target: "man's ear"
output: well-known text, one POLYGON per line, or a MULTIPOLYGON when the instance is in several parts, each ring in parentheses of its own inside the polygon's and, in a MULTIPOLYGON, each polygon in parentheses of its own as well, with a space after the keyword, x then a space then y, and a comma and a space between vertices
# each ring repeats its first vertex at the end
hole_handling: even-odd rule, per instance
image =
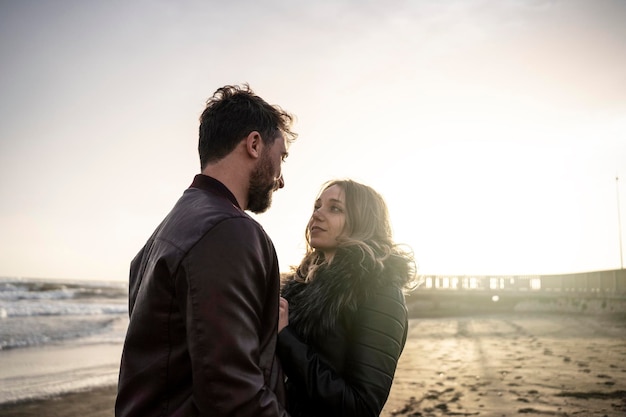
POLYGON ((245 140, 247 153, 250 157, 255 159, 260 157, 263 145, 263 141, 259 132, 257 131, 253 131, 248 134, 245 140))

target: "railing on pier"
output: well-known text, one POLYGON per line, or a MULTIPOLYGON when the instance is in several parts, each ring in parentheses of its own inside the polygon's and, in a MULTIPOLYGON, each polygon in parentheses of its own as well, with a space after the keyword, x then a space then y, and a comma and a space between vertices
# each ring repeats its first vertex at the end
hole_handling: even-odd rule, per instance
POLYGON ((500 293, 505 292, 562 293, 597 295, 611 295, 626 296, 626 269, 595 271, 580 273, 552 275, 450 275, 424 275, 420 277, 422 282, 417 291, 423 291, 496 292, 500 293))

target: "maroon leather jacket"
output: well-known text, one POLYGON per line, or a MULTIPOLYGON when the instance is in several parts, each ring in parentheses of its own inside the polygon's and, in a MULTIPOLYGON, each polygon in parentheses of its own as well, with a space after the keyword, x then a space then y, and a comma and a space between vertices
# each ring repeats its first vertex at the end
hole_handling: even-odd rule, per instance
POLYGON ((198 174, 192 184, 131 263, 129 289, 130 321, 122 355, 115 411, 116 417, 182 416, 287 416, 284 406, 283 374, 275 354, 279 298, 279 266, 273 244, 260 225, 243 211, 230 191, 215 179, 198 174))

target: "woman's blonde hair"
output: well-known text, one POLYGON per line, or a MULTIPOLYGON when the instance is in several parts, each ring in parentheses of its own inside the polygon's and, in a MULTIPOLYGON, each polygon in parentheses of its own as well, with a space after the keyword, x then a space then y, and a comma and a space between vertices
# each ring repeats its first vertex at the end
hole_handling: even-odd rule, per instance
MULTIPOLYGON (((349 179, 336 179, 327 182, 322 185, 319 195, 329 188, 336 185, 342 189, 344 193, 346 212, 346 219, 343 231, 338 239, 338 248, 347 247, 354 247, 359 248, 364 262, 367 258, 382 270, 385 261, 392 255, 404 258, 410 266, 406 284, 413 279, 415 268, 412 252, 401 247, 393 241, 392 230, 387 205, 383 197, 371 187, 349 179)), ((327 262, 324 258, 323 252, 316 250, 310 246, 310 232, 307 226, 305 233, 306 241, 306 253, 298 269, 300 277, 307 281, 313 279, 317 268, 327 262)))

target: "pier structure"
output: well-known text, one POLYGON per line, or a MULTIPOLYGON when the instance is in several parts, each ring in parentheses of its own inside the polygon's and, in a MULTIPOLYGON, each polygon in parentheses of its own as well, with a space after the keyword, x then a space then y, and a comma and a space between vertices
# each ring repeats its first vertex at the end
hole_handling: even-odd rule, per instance
POLYGON ((417 287, 419 291, 485 291, 497 293, 506 292, 557 293, 588 294, 619 294, 626 295, 626 269, 618 269, 614 270, 595 271, 580 273, 543 275, 420 275, 421 286, 417 287))
POLYGON ((420 275, 420 286, 407 295, 407 303, 414 308, 419 305, 425 310, 447 310, 480 311, 511 310, 524 301, 547 304, 570 304, 579 305, 583 308, 594 303, 606 306, 608 310, 617 303, 626 305, 626 269, 617 269, 567 274, 535 275, 420 275))

